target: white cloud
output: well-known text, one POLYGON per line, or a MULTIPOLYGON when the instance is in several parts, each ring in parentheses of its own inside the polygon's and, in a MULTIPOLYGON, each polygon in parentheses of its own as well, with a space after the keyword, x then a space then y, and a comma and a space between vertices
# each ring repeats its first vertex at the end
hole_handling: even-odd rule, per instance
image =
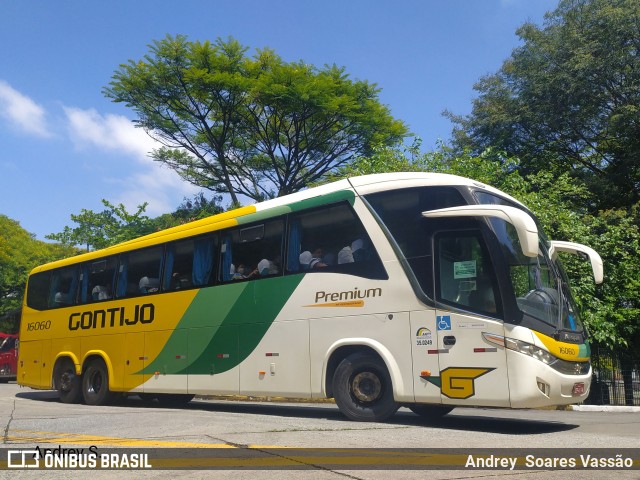
POLYGON ((36 135, 40 137, 47 138, 52 137, 52 134, 47 127, 45 117, 46 113, 44 108, 39 105, 34 101, 13 88, 9 84, 0 79, 0 114, 8 120, 13 125, 27 133, 36 135))
POLYGON ((88 146, 111 150, 119 150, 132 155, 139 159, 145 158, 152 149, 160 146, 143 131, 135 127, 129 118, 119 115, 108 114, 103 116, 94 109, 85 110, 73 107, 63 107, 68 120, 69 132, 72 141, 79 147, 88 146))
POLYGON ((152 160, 148 155, 154 148, 159 148, 160 144, 156 142, 141 129, 135 127, 131 120, 123 116, 110 114, 102 115, 94 109, 85 110, 73 107, 63 107, 68 121, 69 136, 78 148, 96 148, 108 151, 119 152, 136 161, 136 165, 133 165, 116 178, 109 181, 119 184, 119 193, 109 201, 124 204, 129 211, 134 211, 137 206, 145 202, 149 203, 145 213, 151 216, 155 216, 172 211, 178 206, 184 196, 190 196, 200 189, 183 181, 176 173, 152 160))

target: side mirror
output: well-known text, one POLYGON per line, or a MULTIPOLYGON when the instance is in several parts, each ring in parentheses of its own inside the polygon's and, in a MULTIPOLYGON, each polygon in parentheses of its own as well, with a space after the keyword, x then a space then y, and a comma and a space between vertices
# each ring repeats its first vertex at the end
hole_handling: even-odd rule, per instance
POLYGON ((429 218, 468 217, 493 217, 501 219, 511 224, 515 227, 522 250, 523 254, 529 257, 534 257, 538 256, 539 246, 539 239, 537 227, 532 217, 522 210, 515 207, 500 205, 465 205, 467 206, 454 207, 422 212, 422 216, 429 218))
POLYGON ((565 252, 587 257, 591 263, 594 279, 596 284, 601 284, 603 281, 603 263, 599 254, 593 249, 587 246, 578 243, 559 241, 550 241, 550 255, 552 259, 556 258, 558 252, 565 252))

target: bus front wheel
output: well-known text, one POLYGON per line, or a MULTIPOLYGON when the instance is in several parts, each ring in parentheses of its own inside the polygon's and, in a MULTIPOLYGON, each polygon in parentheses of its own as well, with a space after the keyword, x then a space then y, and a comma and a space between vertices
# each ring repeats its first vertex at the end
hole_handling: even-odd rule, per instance
POLYGON ((106 366, 103 360, 97 358, 90 361, 82 377, 82 392, 86 404, 91 405, 105 405, 111 403, 114 397, 113 393, 109 390, 108 371, 106 366))
POLYGON ((348 356, 338 365, 333 378, 333 390, 335 400, 341 412, 350 419, 356 421, 384 421, 393 415, 400 406, 394 401, 391 380, 387 368, 380 358, 366 353, 355 353, 348 356))
POLYGON ((62 359, 56 368, 55 385, 59 394, 60 401, 67 404, 77 403, 81 400, 82 392, 81 377, 76 374, 75 364, 69 359, 62 359))

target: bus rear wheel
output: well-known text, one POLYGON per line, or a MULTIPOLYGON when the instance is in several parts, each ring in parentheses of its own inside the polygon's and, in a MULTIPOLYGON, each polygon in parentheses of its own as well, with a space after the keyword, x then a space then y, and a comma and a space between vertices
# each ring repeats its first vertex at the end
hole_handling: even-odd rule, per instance
POLYGON ((114 393, 109 390, 108 370, 103 360, 97 358, 90 361, 82 377, 82 392, 85 403, 89 405, 106 405, 110 403, 114 400, 114 393))
POLYGON ((394 401, 391 380, 385 364, 376 356, 364 353, 355 353, 348 356, 338 365, 333 378, 333 390, 335 400, 341 412, 350 419, 356 421, 383 421, 391 417, 400 406, 394 401))
POLYGON ((80 402, 82 395, 81 377, 76 374, 75 364, 69 359, 62 359, 56 367, 55 372, 55 384, 61 402, 71 404, 80 402))

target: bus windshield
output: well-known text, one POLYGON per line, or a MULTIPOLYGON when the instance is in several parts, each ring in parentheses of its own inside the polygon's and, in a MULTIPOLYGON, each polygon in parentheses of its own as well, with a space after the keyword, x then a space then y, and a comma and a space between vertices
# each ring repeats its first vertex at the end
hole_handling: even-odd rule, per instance
MULTIPOLYGON (((491 261, 478 245, 467 252, 458 244, 463 240, 444 239, 442 250, 434 262, 433 244, 430 239, 444 223, 424 221, 420 212, 464 205, 468 202, 456 188, 441 186, 401 189, 371 194, 365 197, 393 237, 403 257, 424 294, 437 301, 443 301, 454 307, 495 317, 501 317, 500 308, 482 308, 474 303, 471 292, 478 294, 484 289, 492 301, 498 300, 496 272, 490 272, 491 261), (467 265, 475 265, 473 272, 453 271, 452 277, 446 281, 444 274, 447 262, 459 269, 467 265), (434 284, 434 267, 436 278, 440 280, 434 284), (461 257, 457 258, 455 253, 456 248, 461 257)), ((532 328, 541 321, 548 326, 539 328, 544 331, 555 330, 582 332, 583 326, 579 318, 561 264, 551 260, 548 248, 549 242, 541 232, 539 239, 539 255, 533 258, 524 256, 515 227, 504 220, 486 217, 501 249, 517 308, 532 328)), ((474 191, 478 204, 495 204, 521 208, 519 204, 485 191, 474 191)), ((460 220, 446 222, 455 231, 463 232, 474 224, 460 220)), ((514 318, 503 318, 513 324, 514 318)))
MULTIPOLYGON (((564 270, 559 261, 552 261, 549 255, 548 242, 544 235, 540 233, 539 246, 539 253, 537 257, 527 257, 522 252, 516 230, 511 224, 499 219, 489 219, 492 228, 498 239, 508 266, 510 279, 514 290, 518 307, 523 314, 546 323, 560 330, 568 330, 576 332, 583 332, 583 326, 578 315, 564 270)), ((506 200, 485 192, 475 192, 480 204, 499 204, 511 206, 518 206, 506 200)), ((537 230, 542 231, 539 225, 537 230)))

